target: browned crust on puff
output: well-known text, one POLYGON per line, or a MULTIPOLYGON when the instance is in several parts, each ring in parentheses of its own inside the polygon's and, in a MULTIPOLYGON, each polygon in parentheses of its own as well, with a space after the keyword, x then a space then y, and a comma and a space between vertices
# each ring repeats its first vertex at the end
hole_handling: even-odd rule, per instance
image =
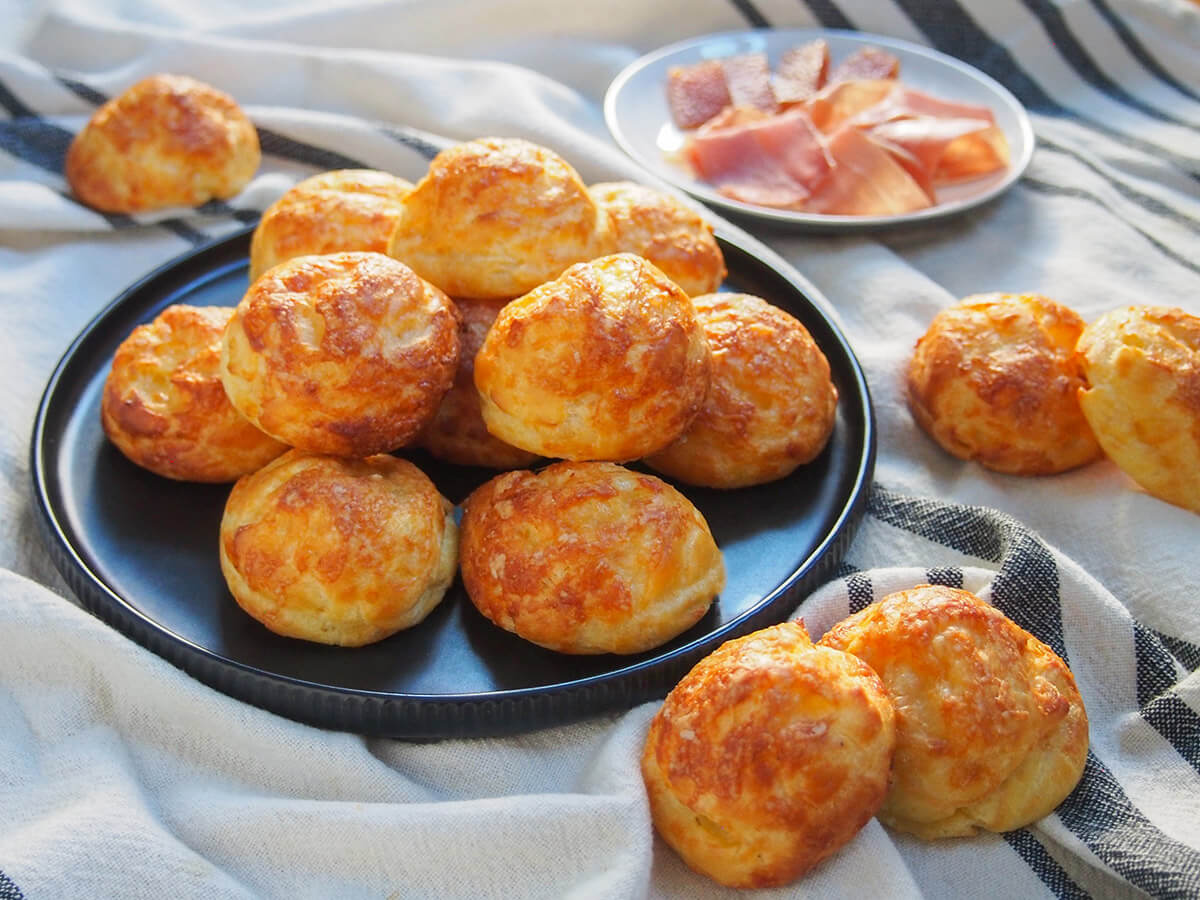
POLYGON ((1075 468, 1099 458, 1101 450, 1078 404, 1077 393, 1084 380, 1073 350, 1085 323, 1076 313, 1044 296, 997 294, 974 295, 939 313, 916 345, 906 378, 909 406, 917 423, 951 454, 1000 472, 1022 475, 1049 475, 1075 468))
POLYGON ((1152 495, 1194 512, 1200 512, 1200 318, 1177 308, 1157 306, 1130 306, 1108 312, 1085 330, 1078 343, 1078 357, 1087 380, 1078 393, 1081 407, 1105 452, 1119 467, 1152 495))
POLYGON ((738 488, 780 479, 817 456, 827 443, 835 424, 837 394, 826 358, 803 324, 784 311, 751 294, 719 293, 693 298, 693 304, 712 354, 711 381, 703 405, 685 432, 665 449, 647 458, 648 465, 683 482, 717 488, 738 488))
POLYGON ((616 252, 631 252, 644 257, 657 266, 690 296, 695 297, 717 291, 726 275, 724 257, 710 224, 697 213, 670 194, 632 182, 607 182, 590 185, 588 192, 610 219, 616 252))
POLYGON ((982 830, 1001 831, 1022 827, 1052 811, 1082 776, 1088 746, 1087 719, 1082 700, 1066 665, 1048 647, 969 591, 941 586, 922 585, 890 595, 835 625, 819 643, 858 655, 879 674, 897 709, 897 742, 892 787, 878 818, 887 825, 926 839, 969 835, 982 830))
POLYGON ((145 78, 101 106, 69 145, 64 173, 74 194, 86 204, 102 211, 131 213, 175 206, 196 206, 214 198, 227 199, 240 192, 258 169, 261 155, 256 129, 234 99, 224 92, 187 76, 162 74, 145 78))
POLYGON ((378 253, 348 252, 328 255, 297 257, 275 267, 253 283, 241 301, 224 337, 222 377, 231 401, 247 418, 289 445, 316 452, 359 457, 391 451, 409 442, 429 422, 453 380, 458 362, 457 315, 449 298, 398 262, 378 253))
POLYGON ((724 562, 702 515, 683 495, 653 476, 633 472, 614 464, 561 462, 536 472, 520 471, 499 475, 473 492, 463 506, 461 567, 464 585, 474 605, 495 624, 541 646, 567 653, 635 653, 660 645, 698 622, 724 584, 724 562))
POLYGON ((563 275, 503 307, 475 360, 475 383, 481 395, 482 413, 489 431, 507 442, 542 456, 581 460, 627 461, 655 452, 679 436, 700 409, 708 384, 711 361, 708 347, 689 298, 653 265, 633 254, 617 254, 570 267, 563 275))
POLYGON ((354 250, 386 253, 390 236, 399 218, 402 200, 412 189, 411 183, 388 173, 369 169, 343 169, 321 173, 298 182, 265 211, 252 236, 250 256, 250 279, 254 280, 272 266, 296 256, 354 250))
POLYGON ((223 574, 234 598, 245 611, 277 634, 323 643, 357 646, 379 640, 420 621, 440 602, 454 575, 457 559, 457 533, 450 504, 414 464, 382 454, 360 460, 291 451, 257 472, 238 480, 226 502, 220 530, 220 559, 223 574))
POLYGON ((672 691, 651 724, 641 760, 655 828, 692 868, 728 886, 750 888, 778 886, 795 880, 846 844, 875 814, 886 794, 895 737, 893 708, 878 677, 861 661, 849 654, 813 646, 801 623, 788 622, 727 642, 695 666, 672 691))
POLYGON ((403 211, 387 251, 452 296, 480 299, 511 299, 555 277, 572 264, 610 253, 614 250, 607 216, 600 212, 575 170, 555 152, 524 140, 509 138, 483 138, 458 144, 439 153, 403 203, 403 211))
POLYGON ((136 327, 117 349, 101 398, 101 423, 108 438, 129 460, 160 475, 177 480, 204 482, 229 482, 260 467, 287 449, 241 416, 229 402, 221 381, 219 364, 222 333, 234 309, 177 304, 165 308, 152 322, 136 327))
POLYGON ((502 306, 503 302, 460 299, 454 302, 459 314, 460 359, 453 385, 444 397, 432 422, 422 432, 416 441, 434 456, 454 464, 499 469, 528 468, 539 459, 537 455, 508 444, 488 432, 480 410, 480 398, 474 382, 474 360, 502 306))

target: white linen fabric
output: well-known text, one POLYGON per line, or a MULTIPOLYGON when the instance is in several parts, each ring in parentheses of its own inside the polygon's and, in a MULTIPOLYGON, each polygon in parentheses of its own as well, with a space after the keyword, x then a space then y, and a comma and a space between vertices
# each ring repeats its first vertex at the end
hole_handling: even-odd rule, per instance
POLYGON ((846 848, 796 884, 741 897, 1200 897, 1200 517, 1147 496, 1107 460, 1050 479, 1001 476, 945 455, 915 427, 902 399, 901 376, 910 348, 937 311, 965 294, 997 290, 1047 293, 1090 320, 1121 304, 1154 302, 1200 314, 1200 10, 1188 0, 712 0, 567 4, 530 0, 380 3, 109 0, 0 4, 0 334, 6 389, 0 393, 0 461, 7 485, 0 508, 0 897, 717 897, 734 895, 692 872, 653 834, 636 761, 656 704, 513 737, 419 743, 316 730, 235 700, 198 682, 76 607, 39 534, 28 462, 30 430, 46 380, 74 336, 125 286, 178 254, 246 225, 293 181, 324 168, 361 164, 415 179, 445 143, 491 134, 527 137, 559 150, 588 180, 647 177, 611 143, 600 110, 605 86, 627 63, 661 44, 712 31, 764 26, 854 28, 926 44, 973 63, 1005 84, 1032 112, 1038 145, 1028 173, 1001 199, 950 221, 860 235, 818 235, 749 226, 757 237, 820 288, 865 368, 879 421, 877 486, 837 578, 796 610, 816 637, 845 614, 896 588, 930 580, 973 588, 1063 654, 1075 672, 1091 718, 1091 749, 1083 783, 1053 815, 1021 831, 927 845, 871 823, 846 848), (61 174, 66 144, 100 102, 155 71, 190 73, 235 95, 260 130, 265 156, 258 178, 231 202, 137 217, 100 215, 73 202, 61 174))

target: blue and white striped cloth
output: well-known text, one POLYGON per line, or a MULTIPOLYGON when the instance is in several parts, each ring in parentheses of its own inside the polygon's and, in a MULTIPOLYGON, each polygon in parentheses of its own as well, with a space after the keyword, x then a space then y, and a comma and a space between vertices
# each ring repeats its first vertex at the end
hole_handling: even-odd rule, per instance
POLYGON ((1007 86, 1031 112, 1038 146, 1028 172, 999 200, 952 220, 869 234, 819 236, 764 229, 754 235, 819 286, 861 359, 880 424, 877 487, 839 576, 798 608, 814 635, 881 594, 924 580, 962 585, 978 591, 1068 659, 1090 713, 1092 747, 1082 784, 1051 817, 1017 832, 927 845, 872 823, 835 857, 793 886, 738 897, 1200 897, 1200 517, 1146 496, 1108 461, 1048 479, 1001 477, 944 455, 911 421, 900 386, 908 351, 937 311, 965 294, 995 290, 1045 293, 1091 319, 1121 304, 1154 302, 1200 312, 1200 5, 1184 0, 680 0, 570 4, 540 0, 345 3, 148 0, 0 5, 0 171, 0 464, 8 487, 0 504, 0 897, 733 897, 688 869, 652 834, 636 761, 654 705, 514 738, 415 744, 319 731, 240 703, 202 685, 74 607, 34 527, 28 466, 30 425, 48 375, 73 336, 126 285, 179 253, 244 226, 295 180, 325 168, 367 165, 416 180, 445 143, 490 134, 523 136, 556 148, 590 181, 644 177, 608 138, 599 104, 610 79, 645 51, 700 33, 755 27, 853 28, 925 44, 969 62, 1007 86), (100 102, 157 70, 189 73, 235 95, 259 128, 265 156, 259 175, 240 196, 190 212, 104 216, 73 203, 60 172, 67 143, 100 102))

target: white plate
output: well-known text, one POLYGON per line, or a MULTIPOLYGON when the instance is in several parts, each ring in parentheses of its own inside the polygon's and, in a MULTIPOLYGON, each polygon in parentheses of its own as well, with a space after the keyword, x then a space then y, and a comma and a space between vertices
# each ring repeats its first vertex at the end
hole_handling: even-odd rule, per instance
POLYGON ((1034 138, 1029 118, 1021 103, 998 82, 973 67, 937 51, 897 39, 851 31, 766 29, 713 34, 672 44, 640 58, 618 75, 607 91, 604 108, 607 125, 618 144, 645 168, 703 201, 727 211, 789 225, 820 229, 859 229, 926 221, 959 213, 991 200, 1011 186, 1020 176, 1033 156, 1034 138), (900 59, 900 80, 907 86, 948 100, 988 106, 1009 142, 1011 162, 1005 171, 939 190, 939 201, 935 206, 901 215, 879 216, 828 215, 777 209, 744 203, 725 197, 668 156, 682 145, 684 134, 672 124, 666 97, 667 71, 673 66, 752 52, 765 52, 773 69, 786 49, 819 38, 827 40, 833 65, 856 49, 869 44, 889 51, 900 59))

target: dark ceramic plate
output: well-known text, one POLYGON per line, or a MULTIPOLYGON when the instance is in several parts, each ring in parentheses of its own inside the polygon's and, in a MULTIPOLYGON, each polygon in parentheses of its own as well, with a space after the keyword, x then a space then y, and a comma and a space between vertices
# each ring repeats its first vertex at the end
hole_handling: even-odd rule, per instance
MULTIPOLYGON (((115 299, 72 343, 48 383, 34 426, 31 465, 39 517, 58 567, 83 604, 101 619, 205 683, 242 700, 313 725, 364 734, 410 738, 495 735, 559 724, 663 696, 696 661, 726 640, 786 618, 807 594, 831 576, 863 514, 874 467, 875 425, 864 375, 840 331, 813 301, 815 289, 793 271, 761 261, 730 236, 719 235, 729 271, 725 288, 763 295, 805 323, 829 360, 840 397, 836 428, 823 454, 781 482, 725 493, 679 485, 704 514, 726 558, 728 584, 704 620, 665 646, 634 656, 574 657, 543 650, 494 626, 475 611, 457 580, 439 607, 420 625, 366 648, 334 648, 276 636, 241 611, 228 592, 218 565, 217 532, 229 486, 176 483, 134 466, 106 441, 99 424, 99 396, 115 349, 136 325, 149 320, 168 304, 235 305, 247 286, 249 229, 189 254, 154 272, 115 299)), ((408 454, 455 504, 495 472, 450 466, 416 453, 408 454)))

